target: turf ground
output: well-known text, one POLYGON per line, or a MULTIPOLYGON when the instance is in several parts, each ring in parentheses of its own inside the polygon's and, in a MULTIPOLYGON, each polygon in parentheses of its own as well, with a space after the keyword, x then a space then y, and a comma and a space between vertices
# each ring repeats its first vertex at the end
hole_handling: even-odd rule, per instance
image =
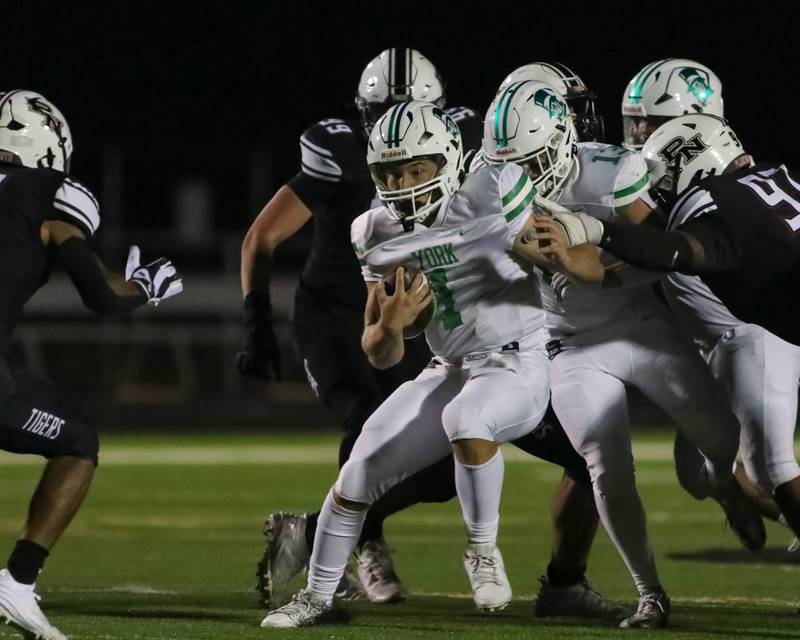
MULTIPOLYGON (((304 437, 223 435, 218 437, 105 437, 103 462, 86 505, 51 558, 40 581, 43 604, 52 621, 73 639, 144 640, 257 638, 402 639, 618 638, 647 633, 567 620, 540 620, 532 617, 532 601, 549 554, 549 498, 559 474, 555 468, 508 451, 500 540, 516 596, 509 609, 486 618, 474 612, 460 560, 464 537, 457 504, 419 506, 388 521, 387 538, 396 550, 396 566, 414 596, 405 604, 384 606, 345 602, 341 608, 350 624, 277 632, 258 628, 261 616, 253 589, 255 563, 261 551, 262 516, 273 510, 315 509, 335 476, 336 440, 330 435, 304 437)), ((695 502, 678 489, 669 459, 670 445, 667 435, 647 436, 636 441, 638 482, 648 512, 649 526, 664 583, 673 598, 672 627, 655 635, 677 639, 784 639, 800 637, 800 616, 796 612, 800 559, 782 551, 790 537, 785 529, 770 523, 768 549, 754 555, 739 548, 715 504, 695 502)), ((0 455, 0 556, 10 551, 41 465, 34 459, 0 455)), ((588 573, 595 587, 611 598, 633 604, 634 595, 628 575, 604 532, 599 532, 588 573)), ((17 637, 5 628, 0 630, 1 639, 17 637)))

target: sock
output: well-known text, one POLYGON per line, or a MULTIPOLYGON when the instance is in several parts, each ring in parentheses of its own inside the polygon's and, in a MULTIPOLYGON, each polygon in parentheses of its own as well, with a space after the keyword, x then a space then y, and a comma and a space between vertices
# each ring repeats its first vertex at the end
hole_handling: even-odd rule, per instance
POLYGON ((467 530, 468 542, 472 544, 495 544, 499 525, 499 508, 502 491, 504 464, 501 452, 499 450, 490 460, 480 465, 465 465, 455 460, 455 480, 457 492, 467 530))
POLYGON ((43 547, 33 542, 26 540, 18 540, 9 558, 7 566, 9 572, 16 582, 29 585, 33 584, 41 571, 45 561, 49 554, 49 551, 43 547))
POLYGON ((374 513, 371 508, 367 513, 359 540, 358 541, 358 547, 362 546, 366 543, 372 541, 377 540, 383 537, 383 518, 381 515, 374 513))
POLYGON ((642 595, 647 592, 661 590, 660 581, 658 577, 653 554, 648 539, 645 514, 632 474, 628 482, 623 482, 618 479, 613 483, 613 493, 607 490, 610 483, 600 476, 593 484, 597 509, 605 529, 612 540, 630 572, 638 592, 642 595), (598 489, 598 483, 603 487, 598 489))
POLYGON ((317 528, 320 511, 307 515, 306 524, 305 537, 308 548, 313 551, 314 544, 314 540, 317 528))
POLYGON ((547 565, 547 577, 549 585, 556 588, 567 587, 577 584, 583 579, 586 569, 586 565, 577 568, 567 569, 557 566, 552 562, 547 565))
POLYGON ((328 603, 332 601, 335 591, 344 572, 350 555, 355 548, 367 511, 351 511, 340 506, 333 500, 332 491, 328 493, 319 516, 311 559, 309 564, 308 589, 328 603))

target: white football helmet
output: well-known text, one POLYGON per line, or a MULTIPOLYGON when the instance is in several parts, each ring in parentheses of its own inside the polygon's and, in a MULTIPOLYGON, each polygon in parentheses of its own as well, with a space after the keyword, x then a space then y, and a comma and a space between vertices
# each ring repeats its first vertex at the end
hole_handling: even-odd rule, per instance
POLYGON ((434 103, 439 106, 443 106, 445 101, 443 82, 434 65, 417 50, 409 48, 391 48, 383 51, 366 66, 361 75, 355 100, 366 136, 369 136, 376 122, 391 105, 412 100, 420 100, 434 103))
POLYGON ((69 172, 69 163, 73 149, 72 139, 69 127, 62 113, 49 101, 40 94, 29 90, 13 90, 0 94, 0 160, 33 168, 50 168, 64 172, 69 172))
POLYGON ((495 97, 487 112, 484 123, 483 151, 485 159, 490 163, 513 162, 526 166, 539 194, 546 198, 553 197, 568 176, 575 160, 577 134, 570 115, 569 107, 556 88, 544 83, 533 81, 522 81, 510 84, 495 97))
POLYGON ((722 95, 722 85, 717 75, 706 66, 692 60, 672 58, 654 62, 643 68, 629 83, 623 96, 622 107, 624 138, 623 147, 634 150, 641 149, 648 136, 668 119, 688 114, 706 113, 722 118, 724 114, 722 95))
POLYGON ((393 106, 380 119, 373 129, 368 143, 367 160, 379 197, 387 206, 391 215, 400 221, 407 222, 421 221, 427 218, 444 197, 452 194, 459 188, 463 175, 463 151, 461 137, 458 127, 442 108, 428 102, 411 101, 393 106), (390 190, 387 184, 385 169, 389 166, 405 163, 417 158, 430 158, 438 164, 438 171, 433 179, 412 187, 394 190, 390 190), (427 194, 427 199, 421 204, 417 199, 427 194))
POLYGON ((514 82, 530 80, 543 82, 558 90, 566 100, 571 109, 579 141, 585 142, 594 141, 602 141, 604 134, 604 122, 602 116, 597 112, 596 105, 597 95, 588 88, 581 78, 566 66, 560 63, 534 62, 522 66, 511 72, 503 81, 498 90, 498 94, 514 82))
POLYGON ((676 195, 681 193, 694 182, 713 175, 719 175, 752 164, 752 158, 745 151, 737 136, 724 119, 708 114, 679 116, 663 124, 649 137, 642 150, 642 154, 647 162, 652 182, 659 190, 676 195))

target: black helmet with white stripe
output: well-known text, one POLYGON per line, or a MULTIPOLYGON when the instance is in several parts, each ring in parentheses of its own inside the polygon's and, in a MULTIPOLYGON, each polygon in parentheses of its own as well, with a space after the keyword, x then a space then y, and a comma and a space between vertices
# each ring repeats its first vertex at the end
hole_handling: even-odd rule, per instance
POLYGON ((29 90, 13 90, 0 94, 0 161, 32 168, 49 168, 64 172, 69 172, 69 163, 73 149, 72 137, 66 120, 60 111, 49 101, 40 94, 29 90))
POLYGON ((442 79, 435 67, 423 54, 413 48, 391 48, 383 51, 366 66, 361 75, 355 100, 360 116, 365 135, 368 137, 377 121, 392 105, 412 100, 419 100, 433 103, 440 107, 444 105, 445 99, 442 79))

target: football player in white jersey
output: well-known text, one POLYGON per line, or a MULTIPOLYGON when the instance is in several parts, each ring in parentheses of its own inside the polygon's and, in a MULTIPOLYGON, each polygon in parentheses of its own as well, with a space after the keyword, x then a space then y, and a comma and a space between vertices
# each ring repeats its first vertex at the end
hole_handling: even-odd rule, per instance
POLYGON ((464 561, 477 607, 486 611, 505 607, 512 593, 496 543, 504 465, 497 444, 528 434, 538 425, 548 404, 549 380, 543 312, 536 279, 509 252, 522 235, 536 192, 533 183, 517 165, 485 166, 463 180, 461 139, 456 125, 438 106, 412 102, 391 108, 373 129, 367 159, 384 205, 363 214, 352 224, 352 237, 369 293, 365 315, 364 348, 374 367, 390 367, 402 357, 404 331, 431 302, 431 288, 435 294, 436 313, 424 332, 435 356, 428 368, 414 380, 404 384, 371 416, 324 504, 317 530, 307 586, 291 603, 268 614, 261 626, 292 627, 317 623, 330 608, 334 590, 361 529, 367 505, 402 479, 453 451, 456 459, 456 483, 469 539, 464 561), (389 295, 380 281, 401 265, 421 270, 406 291, 401 268, 395 272, 395 294, 389 295))
MULTIPOLYGON (((748 496, 764 515, 788 525, 782 511, 793 509, 791 500, 785 499, 777 488, 799 473, 791 444, 796 420, 799 358, 796 350, 762 327, 742 322, 716 297, 698 276, 671 272, 661 282, 666 297, 681 325, 697 344, 715 376, 727 387, 736 414, 742 426, 740 449, 744 467, 737 467, 737 478, 748 496)), ((646 65, 630 82, 623 96, 622 114, 626 148, 639 149, 660 125, 682 115, 702 113, 724 118, 723 88, 719 77, 704 64, 685 59, 666 59, 646 65)), ((694 497, 704 498, 702 489, 693 483, 697 466, 703 462, 695 448, 678 433, 675 443, 675 463, 681 484, 694 497)), ((642 221, 650 212, 630 212, 629 219, 634 222, 642 221)))
MULTIPOLYGON (((666 310, 647 285, 605 290, 575 287, 563 300, 544 290, 547 325, 553 339, 548 345, 552 364, 552 401, 556 413, 576 449, 586 458, 593 482, 597 507, 604 524, 630 570, 641 598, 637 613, 622 622, 623 627, 652 627, 667 624, 670 603, 659 581, 646 530, 645 515, 635 485, 629 431, 625 385, 635 386, 670 415, 704 454, 703 465, 696 469, 697 482, 720 501, 737 531, 754 545, 763 544, 763 522, 746 511, 731 472, 737 449, 739 426, 727 402, 701 358, 681 333, 666 310)), ((513 162, 523 166, 542 196, 565 208, 583 211, 602 220, 650 208, 642 199, 649 186, 646 164, 638 154, 602 143, 574 144, 575 132, 564 101, 554 88, 535 82, 512 83, 496 97, 485 118, 484 155, 488 162, 513 162)), ((518 246, 523 256, 536 259, 538 242, 518 246)), ((596 255, 594 247, 584 248, 596 255)))

